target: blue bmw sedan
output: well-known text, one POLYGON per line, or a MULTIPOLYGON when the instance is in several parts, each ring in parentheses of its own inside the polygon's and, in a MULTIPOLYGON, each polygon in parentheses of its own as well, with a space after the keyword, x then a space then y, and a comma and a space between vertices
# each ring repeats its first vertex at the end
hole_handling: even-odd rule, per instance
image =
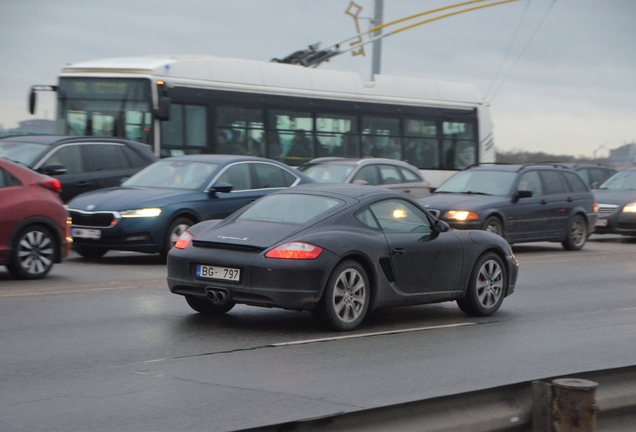
POLYGON ((80 255, 87 258, 99 258, 109 250, 135 251, 146 253, 160 253, 164 258, 182 233, 191 226, 201 221, 211 219, 222 219, 249 203, 271 192, 313 181, 299 172, 282 163, 264 158, 230 155, 190 155, 162 159, 145 168, 122 183, 120 187, 104 189, 79 195, 67 204, 72 221, 71 232, 74 250, 80 255))

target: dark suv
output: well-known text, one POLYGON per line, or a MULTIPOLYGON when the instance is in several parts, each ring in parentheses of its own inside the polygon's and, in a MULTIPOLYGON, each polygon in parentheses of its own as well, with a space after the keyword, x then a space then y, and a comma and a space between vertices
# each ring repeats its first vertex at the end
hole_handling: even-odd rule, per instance
POLYGON ((434 215, 457 229, 481 229, 501 235, 510 243, 545 241, 561 242, 566 250, 577 250, 582 248, 589 234, 594 231, 597 217, 597 205, 590 189, 574 171, 560 164, 533 164, 527 165, 481 164, 458 172, 437 188, 432 196, 417 200, 434 215))
POLYGON ((119 185, 121 180, 132 175, 144 167, 158 160, 149 145, 122 139, 98 137, 74 137, 47 135, 26 135, 0 138, 0 156, 31 168, 36 171, 57 178, 62 186, 61 198, 65 203, 75 196, 88 191, 119 185))

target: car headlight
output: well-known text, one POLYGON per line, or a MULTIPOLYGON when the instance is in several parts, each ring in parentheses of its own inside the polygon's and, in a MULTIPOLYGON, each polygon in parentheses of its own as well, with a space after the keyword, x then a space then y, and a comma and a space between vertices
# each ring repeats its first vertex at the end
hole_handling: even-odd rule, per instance
POLYGON ((140 217, 158 217, 161 213, 161 208, 145 208, 143 209, 126 210, 119 212, 121 217, 125 218, 140 217))
POLYGON ((479 216, 473 212, 462 210, 449 210, 443 215, 443 219, 453 220, 460 221, 464 221, 479 220, 479 216))
POLYGON ((634 203, 630 203, 624 206, 622 211, 625 212, 636 213, 636 202, 632 202, 634 203))

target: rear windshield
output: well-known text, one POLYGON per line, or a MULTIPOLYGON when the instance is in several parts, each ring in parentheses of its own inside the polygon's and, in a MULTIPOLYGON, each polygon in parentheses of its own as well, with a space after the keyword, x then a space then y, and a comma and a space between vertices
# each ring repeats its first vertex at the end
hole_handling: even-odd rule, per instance
POLYGON ((43 144, 26 142, 6 141, 0 141, 0 156, 13 161, 18 162, 30 167, 33 167, 47 151, 51 149, 51 146, 43 144))
POLYGON ((323 164, 308 165, 299 167, 298 170, 302 172, 316 181, 323 183, 342 183, 348 177, 355 167, 354 165, 340 164, 323 164))
POLYGON ((282 194, 280 195, 268 195, 257 202, 237 218, 237 220, 250 220, 270 222, 298 224, 303 224, 332 209, 345 203, 337 199, 322 196, 295 194, 282 194))
POLYGON ((504 196, 508 195, 518 174, 512 172, 498 171, 472 170, 460 172, 451 177, 436 190, 435 193, 459 193, 489 195, 504 196))

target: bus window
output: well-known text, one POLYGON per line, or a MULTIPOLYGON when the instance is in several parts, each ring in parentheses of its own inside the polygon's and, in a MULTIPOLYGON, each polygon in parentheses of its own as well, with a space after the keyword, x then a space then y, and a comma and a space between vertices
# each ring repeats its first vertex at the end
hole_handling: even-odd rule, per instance
POLYGON ((362 117, 362 139, 361 148, 363 157, 390 157, 400 159, 401 149, 399 125, 399 120, 394 118, 368 117, 362 117), (400 149, 396 152, 396 146, 400 149))
POLYGON ((170 120, 161 122, 161 144, 162 152, 161 156, 173 156, 185 154, 202 153, 207 145, 207 110, 206 106, 188 105, 172 103, 170 110, 170 120))
POLYGON ((477 146, 475 138, 475 129, 473 124, 454 122, 443 122, 443 142, 442 146, 443 156, 443 169, 463 169, 477 162, 477 146))
POLYGON ((280 142, 281 156, 284 162, 293 166, 297 166, 308 161, 315 156, 313 141, 313 119, 311 113, 273 110, 269 114, 269 129, 275 130, 278 134, 278 138, 280 142))
POLYGON ((222 137, 217 142, 217 153, 242 154, 248 154, 261 157, 265 156, 263 110, 219 106, 217 109, 217 118, 216 122, 217 132, 217 138, 222 137), (231 133, 222 132, 224 130, 231 133))
POLYGON ((337 156, 356 157, 358 153, 355 145, 356 141, 351 135, 357 131, 356 117, 352 116, 333 114, 321 114, 316 116, 317 150, 317 156, 337 156))
POLYGON ((403 160, 419 168, 425 169, 428 168, 439 168, 439 155, 437 135, 437 125, 435 121, 405 119, 404 124, 404 130, 405 140, 403 160))

